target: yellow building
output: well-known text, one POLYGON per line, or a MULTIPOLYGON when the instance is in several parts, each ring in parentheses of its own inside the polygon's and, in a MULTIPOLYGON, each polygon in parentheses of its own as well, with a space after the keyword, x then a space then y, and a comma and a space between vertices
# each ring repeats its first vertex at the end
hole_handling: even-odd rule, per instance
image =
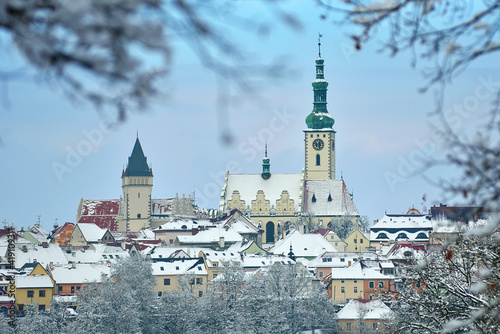
POLYGON ((15 296, 18 309, 21 314, 26 310, 28 304, 35 304, 38 311, 43 311, 49 308, 54 292, 55 282, 46 270, 38 263, 30 274, 26 276, 15 276, 15 283, 16 287, 15 296))
POLYGON ((152 264, 154 278, 156 283, 154 288, 155 292, 158 296, 162 296, 164 293, 180 291, 182 288, 190 291, 197 297, 203 296, 206 291, 208 280, 208 275, 204 263, 201 259, 177 259, 171 262, 156 262, 152 264))
POLYGON ((347 245, 345 249, 346 252, 365 252, 366 248, 370 246, 370 244, 369 240, 362 232, 357 229, 355 229, 346 237, 345 241, 347 245))
MULTIPOLYGON (((304 142, 305 162, 302 173, 288 174, 271 173, 270 166, 270 160, 267 155, 267 144, 260 174, 232 174, 227 170, 223 188, 221 194, 219 212, 228 213, 233 209, 238 209, 248 216, 264 230, 263 243, 274 243, 281 237, 294 221, 304 225, 309 218, 313 222, 319 222, 323 227, 327 227, 328 223, 334 219, 348 215, 352 216, 355 222, 360 217, 343 179, 336 179, 335 168, 335 155, 336 133, 333 129, 334 120, 328 112, 326 107, 328 82, 324 79, 324 59, 319 55, 315 62, 316 70, 316 77, 312 84, 314 95, 313 110, 305 119, 307 128, 304 132, 304 142)), ((305 226, 303 232, 308 232, 305 226)))
POLYGON ((391 332, 390 324, 388 322, 388 318, 391 316, 392 312, 381 300, 352 300, 337 313, 339 325, 339 334, 360 333, 382 333, 386 334, 391 332))

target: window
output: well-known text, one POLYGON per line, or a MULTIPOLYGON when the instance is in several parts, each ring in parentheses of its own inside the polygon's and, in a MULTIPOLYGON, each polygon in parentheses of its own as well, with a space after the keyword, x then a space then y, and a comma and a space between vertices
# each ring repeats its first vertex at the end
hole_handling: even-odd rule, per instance
POLYGON ((176 266, 176 270, 179 270, 179 266, 176 266))
POLYGON ((75 286, 71 286, 71 293, 75 293, 75 286))
POLYGON ((164 285, 170 285, 170 279, 169 278, 165 278, 164 281, 164 285))
POLYGON ((33 290, 29 290, 28 292, 27 290, 27 297, 30 297, 28 298, 33 297, 34 297, 34 291, 33 290))
POLYGON ((341 293, 345 293, 345 288, 343 285, 341 288, 341 293))
POLYGON ((163 271, 164 271, 164 267, 160 267, 160 270, 163 271))
POLYGON ((213 274, 213 278, 214 280, 217 276, 217 274, 213 274))
POLYGON ((408 239, 407 235, 404 233, 399 233, 397 237, 396 236, 396 240, 401 239, 408 239))
POLYGON ((58 285, 58 292, 61 292, 63 290, 62 286, 58 285))
POLYGON ((373 330, 378 330, 378 323, 374 322, 373 324, 372 322, 372 326, 373 330))
POLYGON ((39 297, 45 297, 46 296, 45 291, 46 290, 39 290, 39 297))
POLYGON ((24 304, 18 304, 18 308, 20 312, 23 312, 24 310, 24 304))
POLYGON ((140 198, 140 193, 138 193, 138 198, 140 198))
POLYGON ((199 291, 198 294, 199 297, 202 297, 203 295, 203 291, 199 291))
POLYGON ((354 239, 354 243, 357 243, 357 239, 354 239))
POLYGON ((319 271, 318 274, 319 278, 323 278, 323 274, 324 275, 322 271, 319 271))
POLYGON ((379 285, 378 283, 379 288, 383 289, 384 287, 384 282, 383 281, 379 281, 379 285))
POLYGON ((371 281, 369 283, 369 288, 372 289, 374 288, 374 283, 375 282, 371 281))
POLYGON ((318 153, 316 156, 316 166, 320 166, 320 156, 318 153))
POLYGON ((417 288, 421 288, 421 284, 420 281, 417 281, 415 285, 416 287, 417 288))
POLYGON ((347 330, 351 330, 351 323, 346 323, 346 328, 347 330))
POLYGON ((345 258, 340 258, 340 262, 345 262, 345 258))
POLYGON ((376 297, 372 294, 370 294, 369 297, 370 300, 372 300, 376 297))
POLYGON ((110 259, 113 259, 113 255, 109 255, 110 259))
POLYGON ((360 239, 360 243, 363 243, 364 240, 362 239, 360 239))
POLYGON ((358 292, 358 286, 357 288, 355 285, 354 290, 353 292, 356 293, 358 292))
POLYGON ((158 292, 158 297, 161 297, 162 296, 162 292, 160 292, 162 291, 158 292))
POLYGON ((169 243, 172 244, 174 243, 174 239, 169 239, 169 243))
POLYGON ((76 289, 76 291, 80 291, 81 287, 79 286, 77 286, 76 289))
POLYGON ((141 218, 141 214, 139 214, 141 213, 137 214, 137 218, 141 218))
POLYGON ((196 278, 196 285, 203 285, 203 279, 201 278, 196 278))
POLYGON ((389 239, 387 235, 385 233, 381 233, 375 238, 378 239, 389 239))
POLYGON ((45 305, 42 305, 42 304, 38 306, 38 310, 40 311, 44 311, 45 309, 45 305))
POLYGON ((356 284, 357 282, 357 280, 352 281, 356 284))
POLYGON ((342 285, 345 281, 343 280, 341 280, 342 285))

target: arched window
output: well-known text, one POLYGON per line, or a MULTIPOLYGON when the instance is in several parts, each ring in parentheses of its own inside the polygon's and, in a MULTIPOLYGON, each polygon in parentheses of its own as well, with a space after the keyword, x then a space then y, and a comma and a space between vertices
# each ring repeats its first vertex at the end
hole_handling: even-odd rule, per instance
POLYGON ((397 237, 396 236, 396 240, 401 239, 408 239, 407 235, 404 233, 399 233, 397 237))
POLYGON ((425 233, 422 232, 418 234, 416 238, 417 239, 428 239, 428 238, 425 233))
POLYGON ((274 243, 274 238, 275 226, 273 222, 271 221, 269 221, 266 225, 266 243, 274 243))
POLYGON ((389 239, 385 233, 381 233, 375 238, 378 239, 389 239))
POLYGON ((316 165, 319 166, 320 164, 320 156, 318 153, 316 156, 316 165))

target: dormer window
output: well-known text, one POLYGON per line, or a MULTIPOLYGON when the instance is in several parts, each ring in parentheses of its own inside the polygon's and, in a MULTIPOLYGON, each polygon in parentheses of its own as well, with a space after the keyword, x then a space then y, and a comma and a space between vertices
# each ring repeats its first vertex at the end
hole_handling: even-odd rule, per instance
POLYGON ((328 202, 332 202, 332 198, 330 193, 328 197, 328 202))
POLYGON ((312 197, 312 202, 316 202, 316 198, 314 193, 312 197))

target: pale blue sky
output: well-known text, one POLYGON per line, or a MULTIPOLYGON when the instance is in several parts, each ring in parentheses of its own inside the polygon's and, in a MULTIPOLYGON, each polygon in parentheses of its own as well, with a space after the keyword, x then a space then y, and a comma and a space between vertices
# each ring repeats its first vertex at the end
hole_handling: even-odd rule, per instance
MULTIPOLYGON (((57 218, 60 225, 66 221, 74 222, 80 197, 91 199, 119 198, 121 191, 121 171, 131 152, 138 129, 141 143, 155 174, 153 192, 153 198, 173 197, 177 193, 189 194, 196 190, 197 203, 204 207, 217 208, 224 172, 229 164, 233 165, 233 172, 256 173, 261 171, 264 139, 268 139, 271 173, 299 173, 304 165, 303 130, 305 117, 311 112, 313 95, 311 83, 314 78, 314 61, 317 56, 317 33, 323 33, 322 55, 325 60, 325 77, 329 82, 328 109, 336 121, 334 127, 337 132, 337 178, 342 173, 349 190, 354 192, 354 201, 361 215, 367 215, 372 220, 382 217, 385 213, 404 213, 413 205, 420 210, 422 193, 428 193, 429 205, 446 201, 441 192, 420 177, 406 177, 407 168, 422 168, 419 158, 440 153, 433 148, 436 141, 429 126, 434 120, 427 115, 435 107, 432 93, 422 94, 417 92, 424 82, 419 71, 411 69, 409 55, 391 58, 376 51, 380 46, 375 42, 360 52, 354 52, 346 30, 319 19, 318 8, 298 1, 291 9, 305 25, 300 34, 281 25, 276 26, 265 39, 237 29, 228 32, 252 58, 265 62, 283 58, 293 71, 294 75, 279 80, 267 79, 260 84, 260 101, 253 103, 240 95, 235 98, 228 119, 223 120, 234 137, 233 145, 221 144, 215 101, 217 93, 215 75, 199 65, 189 48, 179 41, 175 43, 174 72, 164 83, 169 98, 156 101, 151 110, 134 112, 125 123, 110 129, 102 128, 103 117, 88 105, 69 103, 57 89, 27 78, 10 82, 8 86, 9 107, 2 105, 0 111, 0 130, 3 146, 0 150, 0 221, 6 220, 18 227, 34 225, 39 214, 44 228, 50 229, 57 218), (90 141, 85 133, 94 135, 92 149, 74 160, 69 152, 88 149, 90 141), (54 166, 68 166, 63 174, 55 172, 54 166), (252 141, 257 142, 259 150, 252 148, 252 141), (388 175, 397 177, 388 183, 388 175)), ((478 105, 458 118, 460 125, 473 130, 474 120, 487 110, 490 101, 484 81, 500 82, 499 65, 491 60, 474 65, 458 78, 448 90, 445 109, 478 101, 478 105), (485 98, 473 100, 479 86, 485 98)), ((4 50, 0 55, 1 70, 21 64, 14 51, 4 50)), ((442 169, 433 173, 449 175, 452 171, 442 169)))

